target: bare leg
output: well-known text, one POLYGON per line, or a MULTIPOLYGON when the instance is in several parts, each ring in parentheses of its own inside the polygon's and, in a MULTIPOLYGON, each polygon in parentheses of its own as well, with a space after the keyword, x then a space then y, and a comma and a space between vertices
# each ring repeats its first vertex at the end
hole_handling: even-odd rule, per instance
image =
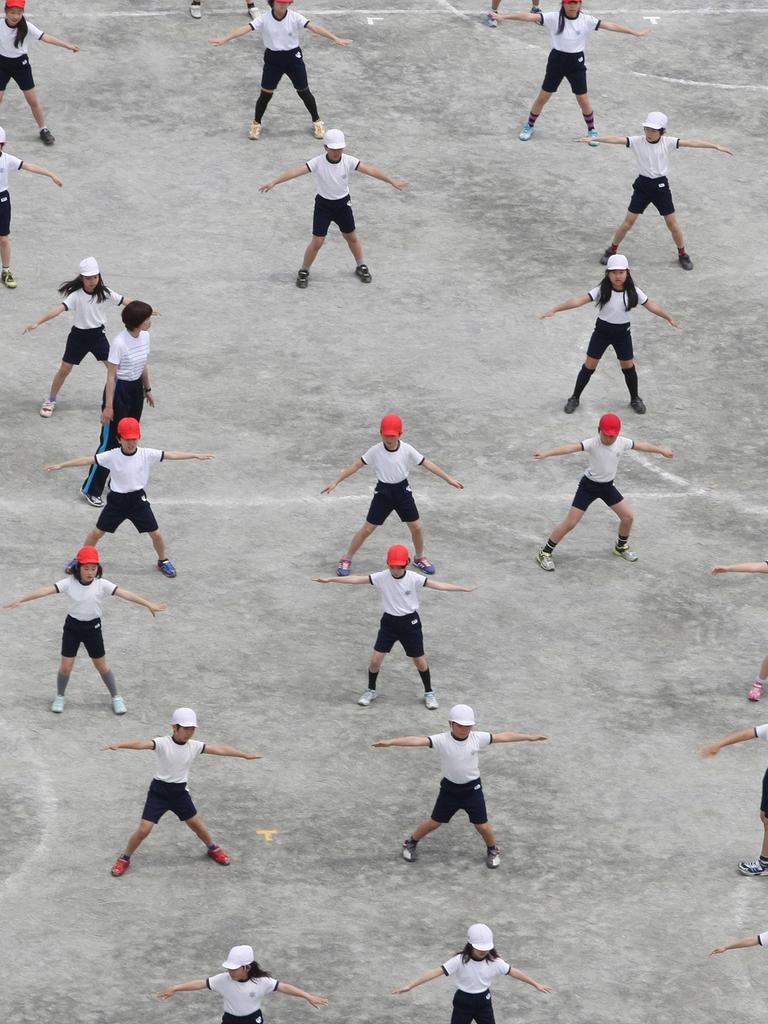
POLYGON ((482 824, 475 824, 474 826, 483 838, 488 847, 496 846, 496 839, 492 827, 488 821, 482 824))
POLYGON ((100 530, 95 526, 88 534, 84 541, 84 546, 95 546, 104 535, 105 531, 100 530))
POLYGON ((166 552, 164 539, 159 530, 151 531, 149 535, 156 553, 160 561, 164 561, 166 558, 166 552))
POLYGON ((62 361, 60 366, 51 384, 49 395, 51 400, 55 400, 65 381, 73 369, 73 364, 62 361))
POLYGON ((349 247, 358 265, 364 263, 362 245, 357 236, 356 232, 342 234, 349 247))
POLYGON ((376 530, 377 526, 366 521, 354 535, 348 549, 346 557, 351 560, 367 538, 376 530))
POLYGON ((639 215, 634 213, 628 212, 624 220, 615 233, 612 240, 612 245, 618 247, 626 235, 635 223, 639 215))
POLYGON ((759 676, 761 680, 765 680, 768 676, 768 655, 763 660, 761 664, 759 672, 759 676))
POLYGON ((124 851, 130 857, 139 846, 147 837, 151 832, 155 823, 142 818, 134 833, 130 837, 124 851))
POLYGON ((761 811, 760 817, 763 825, 764 832, 763 845, 762 843, 761 856, 764 858, 768 858, 768 819, 765 814, 761 811))
POLYGON ((3 269, 8 269, 10 266, 10 256, 11 252, 10 235, 0 236, 0 257, 3 269))
POLYGON ((423 822, 416 828, 412 834, 412 838, 417 842, 427 835, 439 828, 442 823, 430 818, 423 822))
POLYGON ((325 241, 325 236, 313 236, 305 252, 303 259, 303 268, 309 269, 313 263, 325 241))
POLYGON ((578 523, 584 515, 584 511, 572 506, 569 511, 566 517, 550 534, 550 539, 558 544, 578 523))
POLYGON ((378 673, 380 670, 387 653, 374 650, 371 655, 369 663, 368 671, 374 673, 378 673))
POLYGON ((34 88, 23 92, 23 94, 33 114, 35 120, 39 129, 45 128, 45 117, 37 94, 37 90, 34 88))
POLYGON ((671 233, 676 246, 680 249, 684 249, 685 245, 682 231, 675 213, 664 216, 664 218, 666 225, 671 233))
POLYGON ((424 655, 417 657, 413 658, 414 664, 418 671, 423 672, 428 669, 428 661, 426 656, 424 655))
POLYGON ((593 114, 592 106, 588 93, 576 95, 576 99, 583 115, 587 116, 593 114))
POLYGON ((424 540, 421 519, 406 523, 410 531, 414 546, 416 558, 422 557, 424 553, 424 540))
POLYGON ((531 113, 537 116, 541 113, 544 107, 550 99, 553 94, 542 90, 540 90, 531 108, 531 113))
POLYGON ((210 832, 198 814, 184 822, 205 845, 208 848, 214 845, 210 832))
POLYGON ((624 500, 610 507, 611 509, 619 518, 619 535, 626 538, 629 536, 633 523, 633 513, 628 501, 624 500))

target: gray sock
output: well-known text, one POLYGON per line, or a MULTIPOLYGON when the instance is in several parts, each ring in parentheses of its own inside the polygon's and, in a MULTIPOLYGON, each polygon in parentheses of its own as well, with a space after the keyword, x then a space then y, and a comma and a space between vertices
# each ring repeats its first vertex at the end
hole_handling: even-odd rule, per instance
POLYGON ((113 697, 117 695, 117 690, 115 677, 113 671, 110 669, 103 673, 100 673, 101 677, 111 696, 113 697))
POLYGON ((56 685, 57 687, 57 695, 64 696, 70 678, 71 677, 60 672, 57 675, 56 685))

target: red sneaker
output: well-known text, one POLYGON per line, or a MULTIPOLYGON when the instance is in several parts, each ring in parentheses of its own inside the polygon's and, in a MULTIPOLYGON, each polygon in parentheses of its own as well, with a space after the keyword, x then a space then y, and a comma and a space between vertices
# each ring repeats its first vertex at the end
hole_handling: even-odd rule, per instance
POLYGON ((230 864, 230 856, 219 846, 215 846, 214 848, 207 851, 207 855, 217 863, 225 866, 230 864))
POLYGON ((130 866, 130 861, 121 855, 114 863, 111 869, 111 874, 115 877, 120 877, 127 871, 130 866))

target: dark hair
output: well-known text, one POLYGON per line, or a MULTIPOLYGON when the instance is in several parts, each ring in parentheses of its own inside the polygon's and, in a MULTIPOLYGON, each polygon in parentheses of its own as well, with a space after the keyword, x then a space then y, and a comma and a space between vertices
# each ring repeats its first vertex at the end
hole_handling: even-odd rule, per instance
POLYGON ((247 965, 248 969, 248 976, 247 980, 257 980, 257 979, 270 976, 269 972, 262 968, 257 961, 253 961, 251 964, 247 965))
MULTIPOLYGON (((17 24, 15 40, 14 44, 15 48, 21 48, 25 40, 28 33, 28 25, 23 14, 22 16, 17 24)), ((9 10, 6 6, 5 11, 9 10)))
MULTIPOLYGON (((64 298, 79 290, 83 290, 83 284, 82 275, 78 275, 75 279, 63 282, 58 289, 58 291, 64 298)), ((96 298, 97 303, 105 301, 109 298, 109 290, 106 286, 100 274, 98 276, 99 280, 92 293, 96 298)))
MULTIPOLYGON (((78 582, 82 583, 80 576, 81 563, 77 562, 72 569, 72 574, 78 582)), ((101 564, 98 564, 96 578, 102 578, 103 572, 101 564)))
POLYGON ((126 328, 131 329, 138 329, 145 321, 151 317, 153 310, 149 304, 138 300, 133 300, 126 305, 122 312, 122 319, 126 328))
MULTIPOLYGON (((564 31, 565 23, 566 18, 564 8, 564 4, 567 0, 561 0, 561 4, 559 12, 558 26, 557 30, 555 34, 560 34, 564 31)), ((573 18, 568 20, 574 20, 573 18)))
MULTIPOLYGON (((466 963, 473 959, 472 954, 473 947, 471 943, 467 942, 460 954, 462 958, 462 962, 466 963)), ((488 962, 490 962, 500 957, 494 946, 491 950, 487 951, 482 959, 488 962)))
MULTIPOLYGON (((625 310, 628 311, 634 308, 638 305, 638 299, 636 287, 628 269, 623 293, 624 305, 625 310)), ((613 291, 609 276, 609 272, 606 273, 600 284, 600 295, 598 299, 598 308, 602 309, 610 299, 613 291)))

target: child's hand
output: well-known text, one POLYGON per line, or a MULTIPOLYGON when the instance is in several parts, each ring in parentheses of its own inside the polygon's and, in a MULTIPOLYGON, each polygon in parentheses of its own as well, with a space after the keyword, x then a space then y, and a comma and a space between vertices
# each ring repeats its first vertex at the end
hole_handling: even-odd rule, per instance
POLYGON ((245 752, 242 756, 243 758, 249 760, 260 759, 264 756, 257 753, 249 752, 245 752))
POLYGON ((411 991, 410 986, 406 986, 393 990, 392 994, 403 994, 411 991))
POLYGON ((61 464, 52 464, 44 467, 46 472, 54 471, 58 471, 62 468, 61 464))
MULTIPOLYGON (((555 315, 555 311, 551 309, 544 313, 540 315, 539 314, 539 319, 543 319, 551 317, 555 315)), ((578 140, 581 141, 583 140, 578 140)))
POLYGON ((39 325, 35 324, 30 324, 24 327, 23 334, 34 331, 37 327, 39 325))
POLYGON ((409 183, 401 180, 391 179, 390 183, 396 190, 403 191, 409 187, 409 183))
POLYGON ((682 329, 680 323, 672 318, 671 317, 668 321, 668 322, 670 326, 678 329, 682 329))
POLYGON ((199 453, 195 456, 197 460, 206 461, 214 459, 215 455, 211 453, 199 453))
POLYGON ((63 187, 63 182, 56 174, 51 174, 50 176, 53 183, 59 187, 63 187))
POLYGON ((453 478, 449 477, 447 481, 450 485, 457 489, 464 489, 464 485, 457 480, 453 478))
POLYGON ((75 53, 80 52, 80 46, 76 45, 70 45, 66 47, 69 51, 75 53))
POLYGON ((146 401, 151 408, 154 408, 156 404, 153 396, 151 391, 147 391, 144 396, 146 401))
MULTIPOLYGON (((544 735, 533 735, 529 737, 530 741, 547 741, 548 737, 544 735)), ((546 990, 549 991, 549 989, 546 990)))
MULTIPOLYGON (((209 44, 216 46, 221 46, 226 44, 226 40, 219 38, 208 39, 209 44)), ((163 997, 161 993, 161 998, 163 997)))
POLYGON ((329 583, 333 582, 333 578, 324 577, 312 578, 312 582, 325 583, 329 583))
POLYGON ((265 193, 269 191, 275 187, 275 182, 269 182, 259 187, 259 192, 265 193))
POLYGON ((156 614, 167 610, 168 606, 166 603, 150 603, 148 609, 154 617, 156 614))
POLYGON ((328 999, 324 997, 313 995, 309 995, 306 997, 306 1001, 315 1008, 319 1008, 328 1005, 328 999))
POLYGON ((175 993, 173 989, 167 989, 157 993, 157 998, 162 1000, 166 1000, 172 997, 175 993))
POLYGON ((10 609, 18 607, 22 602, 17 599, 7 604, 3 605, 3 608, 10 609))
POLYGON ((473 592, 479 589, 479 585, 475 584, 476 585, 471 585, 463 588, 464 592, 473 592))
POLYGON ((659 452, 664 458, 671 459, 675 456, 672 450, 668 448, 660 448, 659 452))
POLYGON ((104 423, 111 422, 114 416, 114 411, 112 406, 103 408, 101 416, 101 422, 104 423))
POLYGON ((718 947, 711 951, 710 956, 723 953, 729 950, 729 946, 726 945, 718 947))
POLYGON ((719 565, 711 568, 711 574, 716 575, 722 574, 728 572, 728 567, 719 565))
POLYGON ((717 145, 715 148, 719 152, 729 155, 734 155, 734 151, 726 147, 717 145))
POLYGON ((119 749, 117 742, 109 745, 102 746, 100 749, 103 751, 108 751, 106 750, 114 751, 119 749))
POLYGON ((534 459, 539 460, 541 460, 547 457, 545 452, 538 451, 533 454, 534 459))
MULTIPOLYGON (((380 740, 375 742, 371 745, 376 748, 383 748, 389 746, 388 740, 380 740)), ((397 991, 399 992, 405 992, 410 990, 408 988, 404 988, 397 991)))
POLYGON ((704 747, 701 753, 701 757, 708 758, 716 756, 719 752, 721 748, 717 743, 704 747))
POLYGON ((534 986, 537 991, 544 993, 551 993, 552 991, 551 987, 550 987, 536 983, 534 986))
POLYGON ((336 488, 337 484, 336 482, 332 482, 332 483, 323 488, 320 493, 323 494, 330 494, 336 488))
POLYGON ((337 45, 343 46, 347 46, 352 44, 353 40, 346 38, 335 38, 334 41, 337 45))

